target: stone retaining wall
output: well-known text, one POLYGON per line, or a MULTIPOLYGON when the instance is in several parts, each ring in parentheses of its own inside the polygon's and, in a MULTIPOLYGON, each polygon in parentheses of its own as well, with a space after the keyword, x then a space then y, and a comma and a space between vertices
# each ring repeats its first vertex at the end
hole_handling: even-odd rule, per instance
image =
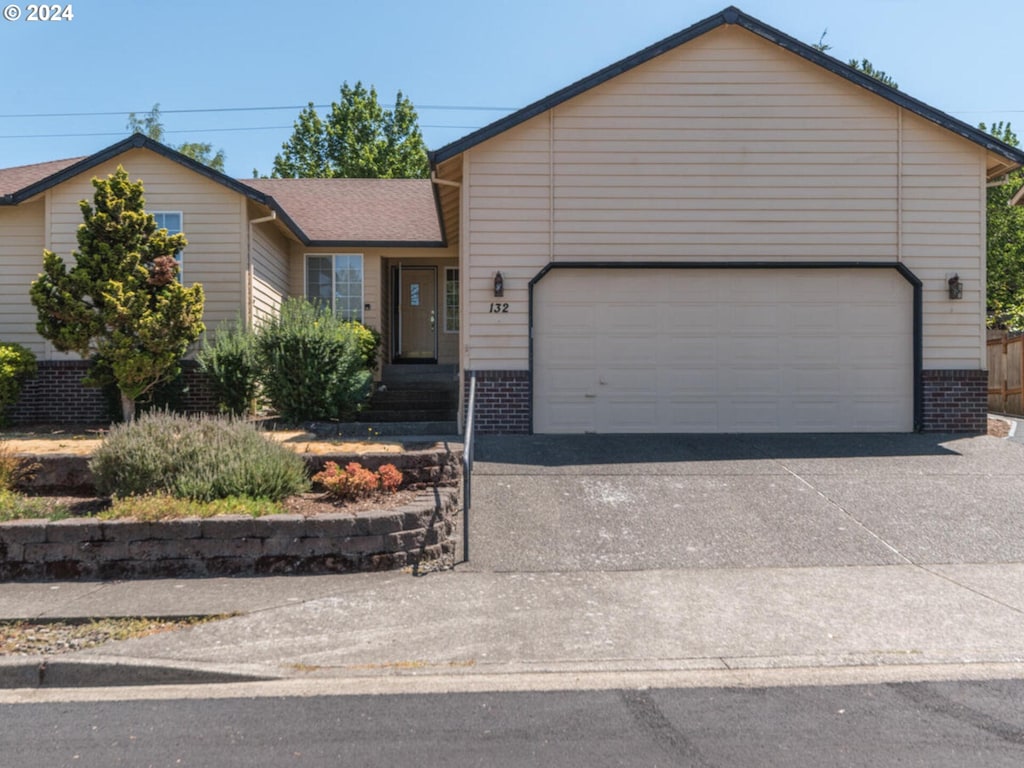
POLYGON ((0 523, 0 580, 97 579, 347 572, 390 569, 410 566, 452 567, 455 550, 453 534, 459 503, 458 488, 441 488, 424 494, 407 507, 359 516, 343 513, 304 517, 300 515, 275 515, 263 517, 225 516, 201 519, 193 518, 151 523, 119 520, 107 521, 80 518, 57 521, 29 520, 0 523))

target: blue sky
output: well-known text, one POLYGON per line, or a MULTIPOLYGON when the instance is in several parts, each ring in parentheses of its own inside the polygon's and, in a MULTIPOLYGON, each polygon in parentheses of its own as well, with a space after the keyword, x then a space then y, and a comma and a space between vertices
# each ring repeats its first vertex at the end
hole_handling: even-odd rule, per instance
MULTIPOLYGON (((394 0, 387 3, 241 0, 81 0, 72 3, 73 21, 27 22, 28 3, 15 3, 23 18, 13 22, 0 19, 0 168, 92 153, 124 137, 128 111, 145 112, 159 101, 169 142, 206 141, 226 151, 228 174, 248 178, 255 167, 267 173, 302 104, 334 101, 342 82, 373 84, 386 104, 400 88, 416 104, 428 146, 435 149, 507 113, 495 108, 517 108, 723 9, 729 0, 394 0)), ((1024 3, 1019 0, 746 0, 735 3, 745 12, 805 42, 815 43, 827 27, 831 53, 841 59, 865 57, 895 77, 903 91, 970 123, 1010 120, 1024 136, 1024 55, 1014 43, 1024 25, 1024 3)))

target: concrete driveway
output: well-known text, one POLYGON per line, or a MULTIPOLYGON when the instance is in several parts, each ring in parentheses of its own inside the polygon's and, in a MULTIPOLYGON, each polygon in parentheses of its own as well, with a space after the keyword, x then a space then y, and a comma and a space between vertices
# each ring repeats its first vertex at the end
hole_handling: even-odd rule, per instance
POLYGON ((482 436, 477 446, 470 525, 471 561, 461 568, 485 571, 614 571, 693 568, 800 567, 1024 562, 1024 443, 984 436, 881 434, 877 435, 573 436, 482 436))

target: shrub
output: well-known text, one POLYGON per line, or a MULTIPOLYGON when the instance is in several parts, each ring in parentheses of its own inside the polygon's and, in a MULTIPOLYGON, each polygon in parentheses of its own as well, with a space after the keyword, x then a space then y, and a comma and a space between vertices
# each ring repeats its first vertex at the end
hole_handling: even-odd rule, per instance
POLYGON ((149 412, 133 422, 114 426, 89 463, 101 494, 121 497, 163 493, 177 498, 207 501, 235 496, 276 501, 304 490, 308 487, 303 460, 292 451, 267 438, 251 424, 231 418, 203 416, 190 417, 162 412, 149 412))
POLYGON ((351 462, 342 470, 336 462, 328 461, 325 465, 325 469, 312 477, 313 482, 323 485, 330 496, 340 500, 355 500, 367 498, 381 492, 394 493, 401 485, 403 477, 401 472, 391 464, 384 465, 376 472, 367 469, 357 462, 351 462))
POLYGON ((311 420, 344 419, 354 416, 371 395, 372 375, 365 365, 358 337, 351 324, 339 319, 327 308, 317 307, 302 299, 289 299, 282 305, 279 316, 267 320, 256 335, 263 371, 262 381, 265 394, 274 408, 284 419, 294 422, 311 420))
POLYGON ((12 491, 30 481, 34 476, 40 465, 15 453, 8 442, 0 439, 0 491, 12 491))
POLYGON ((363 363, 367 370, 372 371, 376 368, 378 355, 382 342, 382 338, 379 332, 355 321, 351 321, 347 324, 356 337, 363 363))
POLYGON ((50 505, 44 498, 27 496, 5 489, 0 489, 0 522, 4 522, 23 519, 46 519, 55 520, 64 519, 70 516, 68 509, 62 505, 50 505))
POLYGON ((401 472, 392 464, 385 464, 379 468, 378 473, 381 490, 387 493, 394 493, 401 487, 403 476, 401 472))
POLYGON ((214 342, 210 344, 204 336, 204 344, 196 356, 200 369, 208 376, 221 410, 236 415, 241 415, 249 410, 258 390, 259 358, 255 334, 238 321, 230 324, 224 324, 218 328, 214 342))
POLYGON ((17 402, 24 380, 35 373, 37 369, 36 359, 32 352, 22 345, 11 343, 0 343, 0 423, 3 423, 5 410, 17 402))
POLYGON ((277 502, 261 499, 230 497, 209 502, 199 502, 189 499, 181 499, 162 494, 115 499, 109 508, 96 514, 98 519, 112 520, 129 518, 144 522, 148 522, 187 517, 210 517, 218 515, 245 515, 256 517, 282 513, 285 509, 277 502))

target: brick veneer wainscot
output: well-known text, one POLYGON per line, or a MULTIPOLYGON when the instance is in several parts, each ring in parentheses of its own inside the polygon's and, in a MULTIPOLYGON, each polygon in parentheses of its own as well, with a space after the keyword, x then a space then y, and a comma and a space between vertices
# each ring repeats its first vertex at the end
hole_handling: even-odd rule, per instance
POLYGON ((987 432, 987 398, 988 372, 983 370, 924 370, 922 374, 923 394, 923 419, 922 430, 926 432, 959 432, 982 433, 987 432))
MULTIPOLYGON (((50 423, 54 424, 95 423, 111 421, 110 405, 102 389, 83 385, 82 380, 87 373, 89 362, 81 360, 60 360, 56 361, 39 361, 37 374, 25 382, 19 400, 7 413, 8 420, 14 424, 50 423)), ((182 377, 186 392, 180 405, 182 411, 195 413, 217 413, 217 403, 208 379, 199 369, 195 361, 187 360, 182 362, 182 377)))
MULTIPOLYGON (((530 371, 502 370, 476 370, 476 399, 475 430, 482 434, 530 434, 531 428, 530 371)), ((464 401, 468 409, 470 377, 473 371, 466 371, 464 386, 464 401)))

